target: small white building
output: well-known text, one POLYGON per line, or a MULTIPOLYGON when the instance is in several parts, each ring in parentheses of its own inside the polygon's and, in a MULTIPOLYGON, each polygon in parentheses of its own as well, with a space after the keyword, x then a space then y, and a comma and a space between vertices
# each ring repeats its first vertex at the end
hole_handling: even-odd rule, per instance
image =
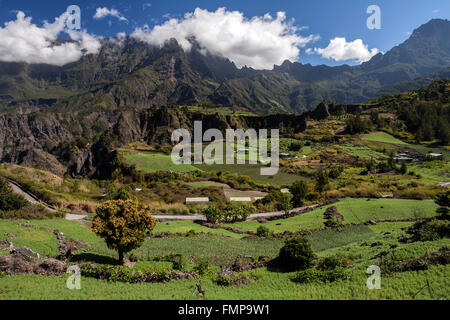
POLYGON ((429 156, 436 160, 443 160, 443 154, 437 153, 429 153, 428 156, 429 156))
POLYGON ((210 198, 206 197, 188 198, 190 197, 186 198, 186 204, 200 204, 209 203, 209 199, 210 198))
POLYGON ((230 201, 237 202, 250 202, 252 201, 251 197, 230 197, 230 201))

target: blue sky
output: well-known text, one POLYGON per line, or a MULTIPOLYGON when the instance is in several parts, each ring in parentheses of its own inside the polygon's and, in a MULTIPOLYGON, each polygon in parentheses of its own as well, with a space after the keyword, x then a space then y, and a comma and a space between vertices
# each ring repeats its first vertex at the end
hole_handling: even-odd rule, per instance
POLYGON ((178 1, 145 0, 127 1, 106 1, 64 0, 54 1, 42 0, 38 1, 32 0, 0 0, 0 24, 9 21, 14 20, 18 10, 33 18, 32 22, 40 27, 44 20, 52 21, 63 13, 69 5, 78 5, 81 9, 82 16, 81 20, 83 28, 89 33, 111 38, 121 31, 130 34, 138 27, 142 27, 147 24, 150 28, 163 23, 169 18, 182 18, 186 12, 192 12, 197 8, 213 11, 220 7, 225 7, 231 11, 237 10, 243 13, 246 18, 250 18, 268 13, 275 17, 278 11, 286 12, 287 19, 295 19, 295 25, 308 28, 297 32, 303 36, 312 35, 319 35, 320 39, 310 42, 304 47, 300 49, 299 61, 303 63, 337 65, 345 63, 356 64, 355 60, 336 61, 332 59, 328 59, 318 54, 306 54, 305 49, 324 48, 328 46, 331 39, 338 37, 345 37, 348 42, 359 39, 370 49, 377 48, 380 52, 385 52, 407 39, 413 30, 433 18, 450 19, 450 0, 411 1, 405 0, 339 0, 298 0, 294 1, 276 0, 240 0, 218 1, 214 0, 192 1, 188 0, 178 1), (369 30, 366 25, 366 21, 369 16, 366 12, 368 5, 378 5, 381 10, 381 30, 369 30), (125 19, 120 20, 111 16, 101 19, 93 19, 96 9, 101 7, 106 7, 110 9, 116 9, 125 19))

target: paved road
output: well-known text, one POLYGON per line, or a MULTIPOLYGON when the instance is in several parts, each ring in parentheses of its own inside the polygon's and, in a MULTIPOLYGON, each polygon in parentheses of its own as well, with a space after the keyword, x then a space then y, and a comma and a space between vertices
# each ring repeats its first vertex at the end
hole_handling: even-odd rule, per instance
MULTIPOLYGON (((35 196, 23 189, 20 185, 13 181, 9 179, 7 179, 13 190, 15 192, 24 196, 26 200, 34 204, 40 203, 46 207, 49 211, 54 211, 56 210, 47 204, 42 202, 35 196)), ((206 221, 206 218, 202 215, 198 214, 192 215, 177 215, 157 214, 153 214, 154 219, 169 220, 201 220, 206 221)), ((283 211, 279 211, 275 212, 271 212, 251 214, 248 218, 248 220, 255 220, 261 218, 268 218, 276 216, 281 216, 286 213, 283 211)), ((65 219, 70 220, 81 220, 89 214, 85 214, 76 212, 71 212, 65 215, 65 219)), ((312 209, 317 207, 321 205, 313 205, 294 209, 289 212, 294 212, 306 209, 312 209)))
POLYGON ((54 208, 42 202, 35 196, 25 190, 18 184, 15 181, 8 179, 7 180, 13 191, 14 192, 20 194, 25 197, 26 200, 33 204, 41 204, 45 206, 48 210, 53 212, 56 211, 54 208))

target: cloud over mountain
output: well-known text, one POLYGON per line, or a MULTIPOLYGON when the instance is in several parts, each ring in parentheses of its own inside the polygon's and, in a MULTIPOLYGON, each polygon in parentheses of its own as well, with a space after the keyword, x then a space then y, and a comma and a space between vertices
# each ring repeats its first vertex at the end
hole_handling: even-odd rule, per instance
MULTIPOLYGON (((353 41, 347 42, 345 37, 337 37, 330 40, 329 45, 325 48, 315 48, 314 51, 316 53, 327 59, 332 59, 336 61, 356 60, 360 63, 365 62, 369 60, 380 51, 376 48, 368 49, 368 45, 365 45, 361 39, 357 39, 353 41)), ((309 53, 313 52, 310 49, 308 52, 309 53)))
POLYGON ((274 64, 280 64, 286 60, 296 61, 300 52, 299 47, 304 47, 307 43, 319 39, 317 35, 302 36, 297 33, 301 28, 294 26, 293 21, 287 21, 285 12, 278 12, 276 18, 267 14, 262 17, 254 17, 248 20, 240 11, 229 11, 225 8, 220 8, 213 12, 198 8, 192 13, 188 13, 181 19, 171 19, 162 24, 151 28, 147 26, 143 28, 137 28, 131 36, 154 45, 163 45, 166 40, 175 38, 185 50, 190 50, 192 46, 189 38, 195 38, 202 48, 203 52, 207 52, 228 58, 239 67, 246 65, 258 69, 272 69, 274 64))
POLYGON ((95 19, 101 19, 109 16, 114 17, 120 20, 121 21, 128 21, 128 19, 123 16, 118 10, 112 8, 110 9, 106 7, 102 7, 104 8, 97 8, 96 11, 95 15, 92 17, 95 19))
POLYGON ((5 23, 3 28, 0 27, 0 61, 13 62, 42 63, 57 65, 62 65, 79 60, 84 53, 97 53, 100 47, 100 42, 93 36, 84 31, 70 30, 66 28, 66 23, 70 16, 67 12, 56 18, 54 23, 44 22, 43 26, 39 27, 31 22, 32 18, 27 16, 21 11, 18 11, 16 20, 5 23), (56 43, 58 36, 61 32, 66 32, 74 42, 68 42, 56 43))

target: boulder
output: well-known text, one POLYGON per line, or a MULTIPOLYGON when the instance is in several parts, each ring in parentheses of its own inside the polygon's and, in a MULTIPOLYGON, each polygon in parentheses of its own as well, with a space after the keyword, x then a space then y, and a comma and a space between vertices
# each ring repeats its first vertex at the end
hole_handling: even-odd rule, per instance
POLYGON ((31 249, 24 247, 19 247, 11 249, 10 253, 13 255, 20 255, 27 259, 39 259, 40 257, 39 253, 36 253, 31 250, 31 249))

